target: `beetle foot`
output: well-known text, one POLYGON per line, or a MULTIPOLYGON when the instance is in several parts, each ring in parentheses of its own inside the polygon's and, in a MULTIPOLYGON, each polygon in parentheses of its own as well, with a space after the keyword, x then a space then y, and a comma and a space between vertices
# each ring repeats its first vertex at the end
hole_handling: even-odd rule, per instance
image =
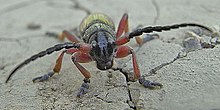
POLYGON ((77 95, 77 97, 80 97, 88 92, 89 86, 88 82, 89 84, 90 82, 90 80, 88 79, 84 79, 84 82, 83 82, 77 95))
POLYGON ((50 72, 42 76, 37 77, 32 80, 33 82, 37 81, 42 82, 47 80, 55 74, 54 72, 50 72))
POLYGON ((162 88, 163 85, 161 83, 155 82, 154 82, 147 80, 143 77, 142 76, 139 80, 139 83, 145 87, 145 88, 154 89, 158 88, 162 88))

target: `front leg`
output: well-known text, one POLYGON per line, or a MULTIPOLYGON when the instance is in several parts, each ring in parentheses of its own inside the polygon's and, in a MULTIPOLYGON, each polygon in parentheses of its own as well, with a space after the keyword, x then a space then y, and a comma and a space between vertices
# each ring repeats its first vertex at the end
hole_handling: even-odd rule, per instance
POLYGON ((91 75, 89 71, 88 71, 81 65, 78 63, 87 63, 91 61, 92 61, 92 60, 88 53, 78 52, 77 52, 72 56, 72 60, 75 65, 82 74, 83 74, 84 78, 83 82, 77 95, 77 97, 80 97, 88 92, 90 80, 91 75))
POLYGON ((134 79, 138 79, 140 84, 147 88, 153 89, 158 87, 162 87, 162 84, 156 82, 152 82, 148 80, 147 80, 143 77, 141 76, 139 68, 137 63, 136 56, 132 48, 128 46, 119 46, 116 53, 116 58, 122 58, 127 56, 131 54, 132 56, 133 69, 134 73, 134 79))

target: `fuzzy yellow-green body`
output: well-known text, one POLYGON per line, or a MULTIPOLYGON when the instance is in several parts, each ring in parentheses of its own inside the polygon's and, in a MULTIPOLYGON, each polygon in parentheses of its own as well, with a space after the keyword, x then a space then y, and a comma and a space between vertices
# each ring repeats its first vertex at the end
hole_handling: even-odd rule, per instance
POLYGON ((115 26, 112 20, 107 15, 100 13, 94 13, 89 15, 85 18, 84 18, 79 27, 79 31, 81 36, 85 43, 90 43, 93 34, 98 31, 106 31, 111 34, 113 35, 111 36, 115 36, 115 26))

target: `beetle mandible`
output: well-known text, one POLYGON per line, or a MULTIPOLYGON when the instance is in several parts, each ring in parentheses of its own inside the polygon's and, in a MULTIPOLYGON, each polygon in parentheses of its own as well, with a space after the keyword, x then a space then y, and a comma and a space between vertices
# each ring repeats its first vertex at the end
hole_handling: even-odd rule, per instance
POLYGON ((133 64, 134 79, 139 80, 139 83, 143 85, 144 87, 149 88, 162 87, 162 84, 156 82, 152 82, 142 77, 137 63, 135 54, 132 48, 128 46, 123 45, 130 41, 130 39, 135 37, 136 41, 140 44, 144 41, 144 37, 138 37, 144 33, 167 31, 172 29, 176 29, 181 27, 194 26, 203 28, 209 31, 211 31, 210 29, 202 25, 194 23, 185 23, 177 24, 162 26, 150 26, 137 29, 131 32, 129 32, 128 18, 128 14, 126 12, 121 19, 117 31, 115 31, 115 27, 114 23, 107 15, 100 13, 93 13, 84 18, 79 27, 80 37, 85 43, 80 42, 76 37, 65 30, 62 33, 62 39, 66 38, 72 42, 67 42, 62 44, 58 44, 39 53, 32 56, 21 63, 12 70, 6 81, 6 84, 11 78, 15 72, 27 64, 39 58, 57 51, 64 49, 59 56, 56 61, 56 63, 52 71, 46 74, 39 77, 34 78, 32 82, 39 81, 46 81, 56 73, 59 73, 61 69, 62 61, 64 54, 68 54, 72 55, 71 57, 72 61, 78 69, 83 75, 84 79, 79 92, 77 95, 79 97, 88 92, 90 80, 91 75, 89 71, 83 67, 80 63, 87 63, 93 61, 95 61, 98 69, 103 70, 107 70, 112 68, 114 59, 117 58, 122 58, 131 55, 133 64))

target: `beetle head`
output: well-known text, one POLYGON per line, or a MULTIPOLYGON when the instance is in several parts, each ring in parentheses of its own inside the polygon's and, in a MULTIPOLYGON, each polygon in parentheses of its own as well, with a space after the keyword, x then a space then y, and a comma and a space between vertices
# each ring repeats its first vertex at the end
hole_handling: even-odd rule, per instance
POLYGON ((96 35, 95 40, 93 40, 91 44, 92 44, 92 50, 90 52, 91 57, 96 61, 97 67, 97 68, 101 70, 105 70, 109 69, 113 66, 113 62, 115 54, 116 46, 114 42, 114 39, 111 38, 113 38, 112 35, 107 32, 100 31, 95 34, 96 35))

